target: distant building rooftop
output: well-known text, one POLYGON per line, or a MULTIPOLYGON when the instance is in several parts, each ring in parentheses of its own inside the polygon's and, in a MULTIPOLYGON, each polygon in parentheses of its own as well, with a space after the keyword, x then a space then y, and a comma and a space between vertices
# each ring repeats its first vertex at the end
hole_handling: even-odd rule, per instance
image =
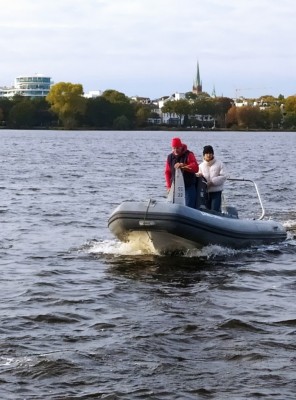
POLYGON ((51 77, 45 76, 41 74, 37 74, 33 75, 28 75, 18 76, 14 81, 14 86, 10 87, 4 87, 0 88, 0 97, 12 98, 16 95, 19 95, 32 98, 39 97, 46 97, 50 90, 50 88, 53 83, 51 80, 51 77))

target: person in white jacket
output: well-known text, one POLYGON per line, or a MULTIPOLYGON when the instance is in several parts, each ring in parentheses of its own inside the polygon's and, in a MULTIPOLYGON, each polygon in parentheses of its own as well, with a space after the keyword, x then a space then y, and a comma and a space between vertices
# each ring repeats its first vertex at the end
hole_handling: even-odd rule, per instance
POLYGON ((199 172, 195 174, 198 177, 204 177, 207 182, 208 196, 206 206, 208 209, 216 211, 221 212, 222 194, 223 186, 227 178, 225 169, 223 163, 215 158, 214 153, 213 147, 210 145, 206 145, 203 150, 203 162, 199 166, 199 172))

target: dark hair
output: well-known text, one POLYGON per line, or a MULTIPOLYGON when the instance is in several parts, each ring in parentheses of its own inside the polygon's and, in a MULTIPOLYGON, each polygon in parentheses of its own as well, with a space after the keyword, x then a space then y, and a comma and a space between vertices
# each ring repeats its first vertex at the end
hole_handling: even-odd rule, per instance
POLYGON ((214 151, 212 146, 210 145, 206 145, 208 146, 204 146, 203 151, 203 155, 208 154, 206 153, 214 154, 214 151))

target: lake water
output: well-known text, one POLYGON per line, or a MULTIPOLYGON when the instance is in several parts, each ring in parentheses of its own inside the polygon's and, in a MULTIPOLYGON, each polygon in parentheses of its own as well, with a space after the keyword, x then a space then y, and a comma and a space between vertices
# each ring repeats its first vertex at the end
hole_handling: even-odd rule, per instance
MULTIPOLYGON (((136 399, 172 400, 177 399, 253 399, 294 400, 296 391, 296 214, 295 201, 296 161, 295 157, 296 133, 266 132, 102 132, 14 131, 0 130, 0 211, 1 229, 0 238, 1 288, 0 307, 0 398, 5 400, 136 399), (200 161, 203 145, 212 144, 217 157, 224 161, 230 176, 256 180, 259 187, 267 216, 282 222, 288 229, 288 240, 281 244, 237 251, 211 246, 180 256, 162 256, 117 242, 107 228, 107 220, 112 210, 123 200, 165 199, 164 165, 172 136, 180 136, 200 161)), ((231 188, 241 214, 261 214, 249 188, 231 188)))

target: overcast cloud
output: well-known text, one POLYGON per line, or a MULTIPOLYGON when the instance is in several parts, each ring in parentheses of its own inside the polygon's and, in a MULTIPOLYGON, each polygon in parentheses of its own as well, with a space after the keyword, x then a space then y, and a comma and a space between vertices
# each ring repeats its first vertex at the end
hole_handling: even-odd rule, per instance
POLYGON ((1 0, 0 27, 1 31, 0 40, 1 59, 0 68, 0 86, 11 86, 16 76, 39 73, 50 76, 55 83, 62 81, 83 84, 84 91, 114 89, 122 92, 129 96, 137 95, 155 98, 177 92, 186 92, 191 90, 196 71, 196 64, 199 60, 203 90, 211 94, 214 87, 217 95, 233 97, 237 94, 249 97, 267 94, 288 96, 296 94, 296 61, 294 45, 296 34, 296 0, 91 0, 1 0))

